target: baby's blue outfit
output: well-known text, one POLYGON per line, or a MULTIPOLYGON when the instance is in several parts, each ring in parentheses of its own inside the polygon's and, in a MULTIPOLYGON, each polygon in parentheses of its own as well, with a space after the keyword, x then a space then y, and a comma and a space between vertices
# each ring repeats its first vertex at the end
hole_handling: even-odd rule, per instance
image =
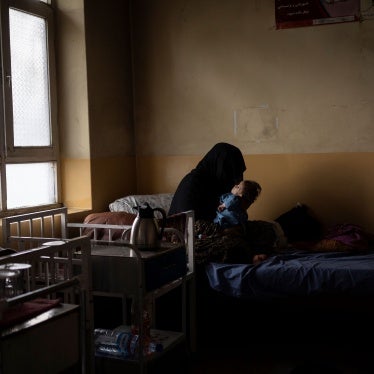
POLYGON ((231 227, 235 225, 244 224, 248 219, 248 215, 246 211, 244 211, 241 205, 241 197, 235 195, 231 193, 226 193, 221 196, 220 200, 220 204, 225 204, 226 208, 221 212, 217 211, 216 216, 213 222, 219 224, 223 228, 231 227))

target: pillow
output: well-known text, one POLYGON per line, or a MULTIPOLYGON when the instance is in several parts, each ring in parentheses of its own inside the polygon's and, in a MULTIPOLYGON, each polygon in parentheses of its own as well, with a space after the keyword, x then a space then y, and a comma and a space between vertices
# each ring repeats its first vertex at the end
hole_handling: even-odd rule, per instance
MULTIPOLYGON (((84 220, 83 224, 98 224, 121 225, 132 225, 137 215, 135 214, 124 212, 101 212, 99 213, 93 213, 88 215, 84 220)), ((185 233, 186 218, 185 213, 180 213, 166 217, 165 227, 169 227, 177 229, 182 233, 185 233)), ((109 240, 109 229, 101 228, 96 230, 97 240, 109 240)), ((122 228, 118 230, 114 229, 111 230, 112 240, 116 240, 120 239, 123 232, 122 228)), ((82 235, 88 236, 93 240, 94 232, 94 228, 86 228, 82 230, 82 235)), ((164 239, 172 242, 175 234, 171 233, 164 233, 164 239)), ((162 219, 156 218, 160 228, 162 224, 162 219)))
MULTIPOLYGON (((94 213, 90 214, 85 218, 83 223, 88 224, 98 224, 121 225, 132 225, 132 224, 136 217, 136 214, 129 213, 125 212, 102 212, 98 213, 94 213)), ((96 231, 98 240, 109 240, 109 229, 97 229, 96 231)), ((119 230, 111 230, 112 238, 110 239, 115 240, 120 239, 123 232, 120 228, 119 230)), ((93 238, 93 234, 94 230, 91 228, 87 228, 82 231, 82 234, 93 238)))
POLYGON ((112 212, 126 212, 134 214, 137 214, 136 206, 143 205, 147 203, 153 208, 160 208, 164 209, 167 215, 171 204, 173 193, 161 193, 159 194, 137 195, 131 195, 121 198, 120 198, 109 204, 109 210, 112 212))

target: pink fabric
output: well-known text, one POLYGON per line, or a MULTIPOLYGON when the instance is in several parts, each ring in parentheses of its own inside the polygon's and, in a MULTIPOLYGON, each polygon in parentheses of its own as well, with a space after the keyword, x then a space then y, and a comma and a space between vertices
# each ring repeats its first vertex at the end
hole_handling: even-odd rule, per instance
POLYGON ((61 300, 59 299, 50 300, 48 299, 38 298, 31 301, 10 307, 4 311, 3 315, 0 321, 0 328, 2 329, 10 327, 15 324, 23 322, 42 313, 55 307, 61 304, 61 300))
MULTIPOLYGON (((97 224, 120 225, 132 225, 133 222, 136 216, 137 215, 125 212, 100 212, 90 214, 85 218, 84 223, 87 224, 97 224)), ((109 238, 109 230, 103 229, 98 229, 96 232, 97 236, 97 240, 115 240, 120 239, 124 229, 115 230, 111 230, 112 238, 109 238)), ((93 238, 93 232, 94 230, 90 228, 86 228, 83 232, 83 234, 93 238)))
POLYGON ((363 230, 360 226, 353 224, 340 224, 332 227, 325 236, 325 239, 334 240, 339 242, 353 249, 367 249, 369 245, 370 235, 363 230))

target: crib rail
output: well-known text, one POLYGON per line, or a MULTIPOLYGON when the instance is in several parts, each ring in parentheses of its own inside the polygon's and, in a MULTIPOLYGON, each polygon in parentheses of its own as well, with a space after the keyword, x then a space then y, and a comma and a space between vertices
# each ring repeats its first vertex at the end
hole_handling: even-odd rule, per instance
POLYGON ((79 230, 79 235, 81 236, 85 235, 90 237, 94 241, 100 241, 101 231, 106 229, 108 233, 108 238, 105 242, 111 242, 115 241, 114 236, 115 232, 122 231, 122 237, 127 230, 131 229, 132 225, 126 225, 104 224, 100 224, 78 223, 68 223, 68 228, 75 228, 79 230))
MULTIPOLYGON (((62 297, 62 302, 68 302, 77 303, 76 285, 82 291, 87 292, 91 292, 91 245, 88 237, 80 237, 57 242, 51 242, 40 247, 15 253, 4 257, 0 257, 0 272, 6 272, 15 273, 18 279, 12 290, 5 294, 2 288, 3 296, 2 306, 13 305, 20 302, 26 301, 33 297, 44 296, 51 298, 56 296, 56 291, 64 291, 58 296, 62 297)), ((0 280, 4 283, 4 277, 0 280)))
POLYGON ((2 326, 7 326, 5 323, 14 311, 10 308, 21 306, 25 303, 41 298, 48 300, 59 300, 62 305, 78 305, 80 312, 80 322, 79 326, 82 346, 82 372, 89 372, 93 365, 92 359, 93 345, 92 274, 91 265, 91 244, 89 238, 84 236, 75 238, 49 242, 39 247, 17 252, 0 258, 0 273, 6 274, 0 280, 0 321, 2 326), (17 275, 12 284, 10 290, 6 289, 7 283, 6 275, 13 273, 17 275))
POLYGON ((30 213, 23 214, 2 218, 2 224, 3 246, 9 248, 13 248, 18 251, 22 251, 39 246, 45 241, 54 240, 57 238, 67 238, 67 207, 62 207, 60 208, 52 209, 30 213))

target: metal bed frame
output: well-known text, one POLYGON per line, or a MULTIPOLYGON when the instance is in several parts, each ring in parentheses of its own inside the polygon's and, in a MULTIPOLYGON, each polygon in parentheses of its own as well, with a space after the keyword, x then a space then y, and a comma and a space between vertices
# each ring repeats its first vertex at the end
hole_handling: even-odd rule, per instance
POLYGON ((91 373, 93 368, 92 355, 93 345, 92 324, 92 311, 91 246, 88 237, 77 238, 48 242, 41 246, 0 257, 0 270, 4 271, 16 264, 27 265, 24 270, 20 272, 16 291, 11 295, 0 300, 0 321, 4 322, 1 332, 1 349, 0 372, 5 373, 18 373, 22 371, 45 372, 46 368, 56 372, 66 369, 66 365, 81 365, 81 373, 91 373), (5 325, 7 311, 13 313, 29 303, 41 299, 62 301, 59 305, 36 316, 32 315, 9 325, 5 325))
MULTIPOLYGON (((132 227, 128 225, 91 224, 79 223, 68 223, 67 216, 67 208, 63 207, 43 211, 3 218, 3 245, 21 252, 47 242, 61 241, 65 242, 71 232, 82 237, 87 229, 91 230, 90 240, 85 236, 89 242, 91 247, 90 256, 90 267, 92 273, 92 248, 102 244, 115 247, 131 248, 134 252, 140 267, 139 278, 139 288, 138 299, 142 301, 144 292, 143 288, 144 278, 143 267, 141 259, 142 255, 140 251, 135 247, 112 239, 114 230, 123 230, 123 237, 132 227), (97 231, 104 229, 108 230, 109 240, 105 241, 97 240, 98 236, 97 231)), ((188 287, 189 301, 188 305, 189 325, 188 335, 189 339, 189 348, 193 353, 196 349, 196 310, 194 264, 194 211, 189 211, 181 213, 185 218, 184 233, 172 228, 166 227, 163 232, 171 234, 178 243, 182 243, 186 251, 187 270, 187 275, 176 281, 171 287, 175 287, 182 286, 183 302, 183 308, 186 308, 186 287, 188 287)), ((162 287, 151 297, 158 297, 164 292, 168 292, 162 287)), ((99 290, 92 289, 92 295, 102 295, 106 293, 99 290)), ((93 334, 93 316, 91 314, 89 324, 93 334)), ((116 296, 121 296, 124 310, 126 301, 125 294, 116 296)), ((183 330, 186 330, 186 322, 184 317, 183 326, 183 330)), ((92 353, 90 358, 94 360, 94 354, 92 353)), ((91 370, 95 364, 91 363, 91 370)), ((141 366, 143 369, 143 362, 141 366)))

